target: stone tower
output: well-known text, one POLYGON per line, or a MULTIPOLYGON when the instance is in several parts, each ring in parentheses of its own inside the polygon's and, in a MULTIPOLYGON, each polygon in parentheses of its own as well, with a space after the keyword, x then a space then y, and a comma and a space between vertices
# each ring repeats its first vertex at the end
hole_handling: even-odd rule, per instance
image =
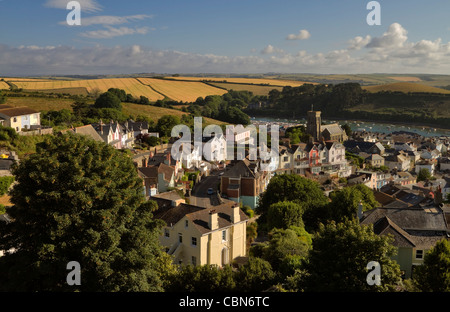
POLYGON ((307 133, 311 135, 314 140, 315 141, 319 141, 321 137, 321 112, 319 111, 314 111, 312 106, 312 110, 307 112, 307 133))

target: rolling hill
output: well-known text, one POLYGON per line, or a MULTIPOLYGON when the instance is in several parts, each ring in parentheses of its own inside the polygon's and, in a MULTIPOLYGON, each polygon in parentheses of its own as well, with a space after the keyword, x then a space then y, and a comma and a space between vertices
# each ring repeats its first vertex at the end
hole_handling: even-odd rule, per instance
POLYGON ((443 89, 412 82, 398 82, 396 83, 386 84, 371 86, 367 86, 361 87, 364 89, 372 93, 381 92, 381 91, 402 92, 407 93, 411 92, 430 93, 450 94, 450 90, 443 89))

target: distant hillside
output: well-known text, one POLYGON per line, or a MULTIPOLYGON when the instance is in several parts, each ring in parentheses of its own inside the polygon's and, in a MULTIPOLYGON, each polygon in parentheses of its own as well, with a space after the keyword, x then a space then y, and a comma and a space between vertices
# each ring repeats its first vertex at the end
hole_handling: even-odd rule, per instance
POLYGON ((372 93, 380 92, 384 91, 399 92, 409 93, 410 92, 431 93, 450 94, 450 90, 447 90, 439 88, 429 86, 417 83, 407 82, 397 82, 399 83, 383 84, 384 85, 367 86, 361 87, 364 89, 372 93))

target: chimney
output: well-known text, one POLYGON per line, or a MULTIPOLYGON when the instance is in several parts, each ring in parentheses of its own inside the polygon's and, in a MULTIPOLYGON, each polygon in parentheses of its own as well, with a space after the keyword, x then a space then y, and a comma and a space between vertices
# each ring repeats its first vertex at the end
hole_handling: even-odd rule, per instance
POLYGON ((362 201, 360 201, 358 207, 357 216, 358 220, 362 220, 361 219, 363 216, 363 206, 362 201))
POLYGON ((240 222, 240 209, 239 205, 235 204, 232 208, 231 219, 232 224, 240 222))
POLYGON ((436 192, 434 194, 434 201, 436 205, 442 204, 443 202, 443 197, 440 185, 437 188, 436 192))
POLYGON ((147 167, 147 159, 144 157, 142 160, 142 167, 145 167, 143 168, 147 167))
POLYGON ((209 213, 209 226, 210 230, 215 230, 219 228, 218 221, 218 214, 215 210, 211 210, 209 213))

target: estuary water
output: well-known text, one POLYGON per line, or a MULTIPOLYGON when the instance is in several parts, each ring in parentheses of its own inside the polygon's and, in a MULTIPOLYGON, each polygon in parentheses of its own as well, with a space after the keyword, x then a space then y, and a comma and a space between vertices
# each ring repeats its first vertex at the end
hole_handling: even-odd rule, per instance
MULTIPOLYGON (((446 137, 450 137, 450 129, 442 129, 425 126, 401 124, 397 124, 373 122, 368 122, 349 120, 331 120, 323 119, 322 121, 327 124, 332 123, 338 123, 341 125, 348 124, 353 131, 362 131, 384 133, 388 134, 393 132, 404 131, 418 134, 427 137, 438 137, 442 136, 446 137)), ((251 117, 252 124, 267 124, 292 125, 306 124, 306 119, 287 119, 279 118, 257 117, 251 117)))

